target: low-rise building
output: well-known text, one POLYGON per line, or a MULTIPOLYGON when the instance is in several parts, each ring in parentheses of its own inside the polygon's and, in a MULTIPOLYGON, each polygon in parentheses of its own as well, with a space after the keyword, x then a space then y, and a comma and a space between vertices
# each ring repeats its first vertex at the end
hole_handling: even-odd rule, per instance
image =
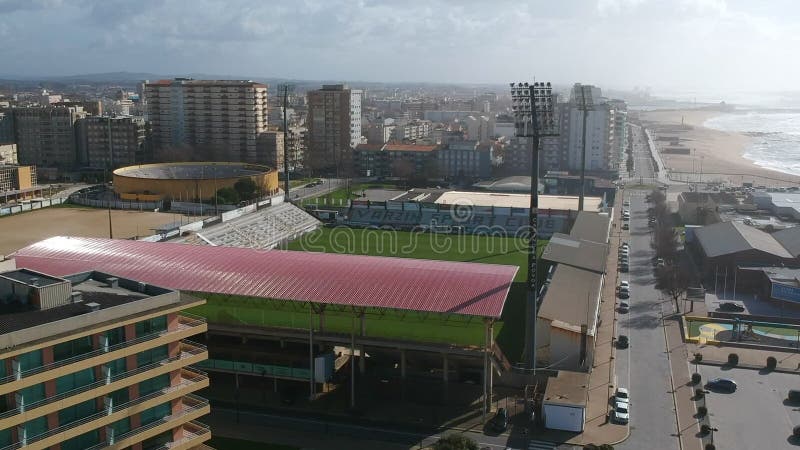
POLYGON ((482 145, 478 142, 473 140, 467 140, 463 141, 455 141, 451 142, 437 152, 439 171, 440 175, 451 180, 464 181, 491 177, 492 159, 493 152, 491 145, 482 145))
POLYGON ((12 191, 21 191, 35 187, 37 184, 37 175, 35 166, 0 165, 0 192, 12 191))
POLYGON ((13 143, 0 143, 0 164, 12 164, 10 165, 18 164, 17 146, 13 143))

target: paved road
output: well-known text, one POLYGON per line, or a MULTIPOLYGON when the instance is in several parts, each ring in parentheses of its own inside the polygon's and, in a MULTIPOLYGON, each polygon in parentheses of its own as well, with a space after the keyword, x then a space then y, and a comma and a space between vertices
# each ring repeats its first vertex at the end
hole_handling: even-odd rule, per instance
POLYGON ((790 438, 793 426, 800 424, 799 405, 784 403, 788 389, 800 387, 800 379, 796 374, 776 373, 766 373, 762 371, 746 369, 724 369, 719 367, 699 365, 699 369, 704 381, 717 377, 732 378, 738 383, 738 390, 731 394, 714 392, 707 394, 706 399, 712 427, 719 429, 714 434, 715 445, 721 449, 792 449, 800 445, 800 440, 790 438))
POLYGON ((663 450, 678 449, 679 443, 675 434, 677 429, 670 377, 669 361, 665 352, 666 346, 665 335, 661 323, 662 307, 666 313, 671 312, 671 303, 661 301, 661 293, 656 290, 651 263, 654 252, 650 246, 650 235, 647 223, 647 204, 645 200, 646 191, 625 191, 625 197, 631 201, 631 218, 629 235, 631 270, 629 274, 621 274, 620 279, 629 279, 631 286, 630 313, 619 315, 618 334, 628 335, 630 339, 629 350, 617 352, 616 366, 618 386, 628 387, 632 398, 630 427, 631 433, 629 439, 614 447, 621 449, 656 449, 663 450))
MULTIPOLYGON (((331 178, 329 179, 322 179, 323 183, 317 186, 309 187, 301 186, 303 187, 290 188, 290 196, 292 201, 315 197, 332 191, 344 186, 344 180, 340 179, 331 178)), ((281 189, 283 186, 283 182, 280 183, 281 189)))
MULTIPOLYGON (((441 434, 428 434, 368 426, 329 423, 323 420, 253 412, 241 412, 237 415, 234 410, 218 407, 212 407, 211 416, 202 420, 212 426, 215 435, 233 438, 261 441, 278 444, 300 446, 304 448, 325 449, 369 449, 378 448, 390 450, 416 449, 431 445, 439 438, 441 434)), ((477 442, 481 450, 528 449, 554 449, 554 445, 548 446, 536 442, 530 443, 524 436, 488 435, 478 432, 464 432, 464 434, 477 442)))
POLYGON ((625 176, 625 180, 627 184, 636 183, 655 183, 656 173, 653 166, 652 158, 647 143, 647 138, 642 128, 632 124, 630 126, 630 132, 632 136, 633 146, 634 172, 634 176, 625 176))

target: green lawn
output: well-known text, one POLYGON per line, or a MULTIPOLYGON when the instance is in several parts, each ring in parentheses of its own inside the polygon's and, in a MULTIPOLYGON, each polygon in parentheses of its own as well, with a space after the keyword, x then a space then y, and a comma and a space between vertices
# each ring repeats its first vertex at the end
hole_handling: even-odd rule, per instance
POLYGON ((217 450, 300 450, 300 448, 291 446, 263 443, 252 441, 227 438, 214 436, 208 443, 209 445, 217 450))
MULTIPOLYGON (((302 202, 305 204, 313 204, 326 202, 328 204, 334 201, 337 205, 340 201, 343 203, 348 199, 347 190, 346 188, 341 188, 314 198, 307 199, 302 202)), ((363 184, 353 184, 350 188, 350 199, 355 199, 359 198, 362 192, 367 189, 398 189, 396 185, 384 183, 365 183, 363 184)))
MULTIPOLYGON (((501 321, 494 328, 497 342, 511 361, 517 361, 521 355, 524 337, 524 320, 526 292, 524 281, 527 275, 525 241, 521 239, 470 235, 452 235, 341 228, 324 228, 306 235, 288 246, 290 250, 300 250, 369 255, 407 257, 411 258, 515 265, 520 267, 510 291, 501 321)), ((408 312, 367 310, 366 335, 465 345, 483 345, 483 323, 477 318, 408 312)), ((248 324, 279 327, 308 328, 309 314, 306 304, 204 294, 195 294, 207 298, 208 303, 190 311, 208 318, 211 322, 248 324)), ((325 314, 325 328, 330 331, 349 333, 353 324, 351 313, 328 309, 325 314)), ((537 249, 540 256, 548 241, 540 241, 537 249)), ((545 273, 543 267, 539 274, 542 280, 545 273)))

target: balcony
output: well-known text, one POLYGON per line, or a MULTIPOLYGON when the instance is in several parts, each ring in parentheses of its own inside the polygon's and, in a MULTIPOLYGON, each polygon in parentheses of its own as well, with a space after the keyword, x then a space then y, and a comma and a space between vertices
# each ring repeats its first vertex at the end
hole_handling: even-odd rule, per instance
POLYGON ((158 448, 157 450, 178 450, 201 449, 210 449, 212 448, 202 443, 208 441, 211 437, 211 433, 210 428, 206 425, 195 421, 191 421, 183 424, 183 438, 166 444, 158 448))
MULTIPOLYGON (((207 414, 211 411, 207 400, 193 395, 188 395, 181 400, 180 408, 177 412, 158 420, 115 437, 114 442, 103 442, 85 450, 98 450, 102 449, 113 450, 120 450, 177 427, 182 424, 195 423, 195 419, 207 414)), ((167 448, 177 448, 182 449, 185 447, 164 447, 167 448)), ((199 439, 195 442, 199 443, 203 441, 199 439)), ((208 436, 210 439, 210 431, 208 436)))
POLYGON ((155 347, 184 339, 207 331, 207 325, 204 319, 199 317, 180 315, 178 319, 178 326, 172 330, 166 330, 139 337, 104 348, 96 349, 92 351, 5 377, 0 380, 0 396, 46 381, 87 368, 101 365, 108 362, 144 351, 155 347))
POLYGON ((179 411, 162 419, 119 436, 115 439, 116 443, 111 446, 107 443, 99 444, 91 448, 117 448, 121 449, 178 426, 182 423, 195 419, 210 412, 208 401, 190 393, 208 386, 208 378, 206 374, 200 372, 194 379, 182 379, 180 383, 172 385, 112 408, 105 409, 81 419, 58 427, 28 439, 25 443, 20 442, 4 447, 0 450, 15 450, 23 447, 27 450, 43 450, 51 446, 143 411, 163 403, 176 399, 181 398, 179 411), (150 434, 142 432, 147 430, 158 430, 150 434), (132 436, 141 436, 137 440, 132 436))
POLYGON ((5 429, 86 401, 93 398, 101 397, 115 391, 181 368, 181 377, 188 379, 199 377, 202 372, 186 369, 187 365, 200 364, 207 359, 208 355, 207 349, 202 345, 190 342, 181 342, 179 355, 150 364, 104 379, 95 382, 27 405, 23 408, 15 408, 0 414, 0 429, 5 429))

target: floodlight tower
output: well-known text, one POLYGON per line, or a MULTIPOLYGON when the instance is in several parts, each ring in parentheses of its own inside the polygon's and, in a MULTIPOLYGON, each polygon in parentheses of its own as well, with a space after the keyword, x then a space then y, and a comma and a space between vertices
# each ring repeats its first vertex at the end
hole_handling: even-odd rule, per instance
POLYGON ((592 86, 582 85, 576 84, 573 92, 575 97, 574 99, 577 109, 583 112, 582 135, 582 144, 580 182, 581 186, 579 200, 578 211, 584 211, 585 187, 586 155, 587 141, 587 125, 589 112, 594 110, 594 102, 592 96, 592 86))
POLYGON ((285 181, 284 185, 285 197, 285 201, 290 202, 289 189, 290 185, 289 176, 289 155, 287 150, 288 142, 287 112, 288 102, 288 97, 289 93, 294 91, 294 85, 288 83, 278 84, 278 93, 283 95, 283 135, 284 157, 284 173, 285 181))
POLYGON ((537 231, 539 163, 539 141, 541 137, 558 136, 558 128, 555 118, 551 84, 543 82, 530 83, 511 83, 512 111, 515 118, 515 136, 529 139, 532 147, 531 160, 531 178, 529 220, 529 226, 527 292, 525 354, 525 360, 529 368, 536 370, 536 326, 539 302, 537 284, 537 231))

